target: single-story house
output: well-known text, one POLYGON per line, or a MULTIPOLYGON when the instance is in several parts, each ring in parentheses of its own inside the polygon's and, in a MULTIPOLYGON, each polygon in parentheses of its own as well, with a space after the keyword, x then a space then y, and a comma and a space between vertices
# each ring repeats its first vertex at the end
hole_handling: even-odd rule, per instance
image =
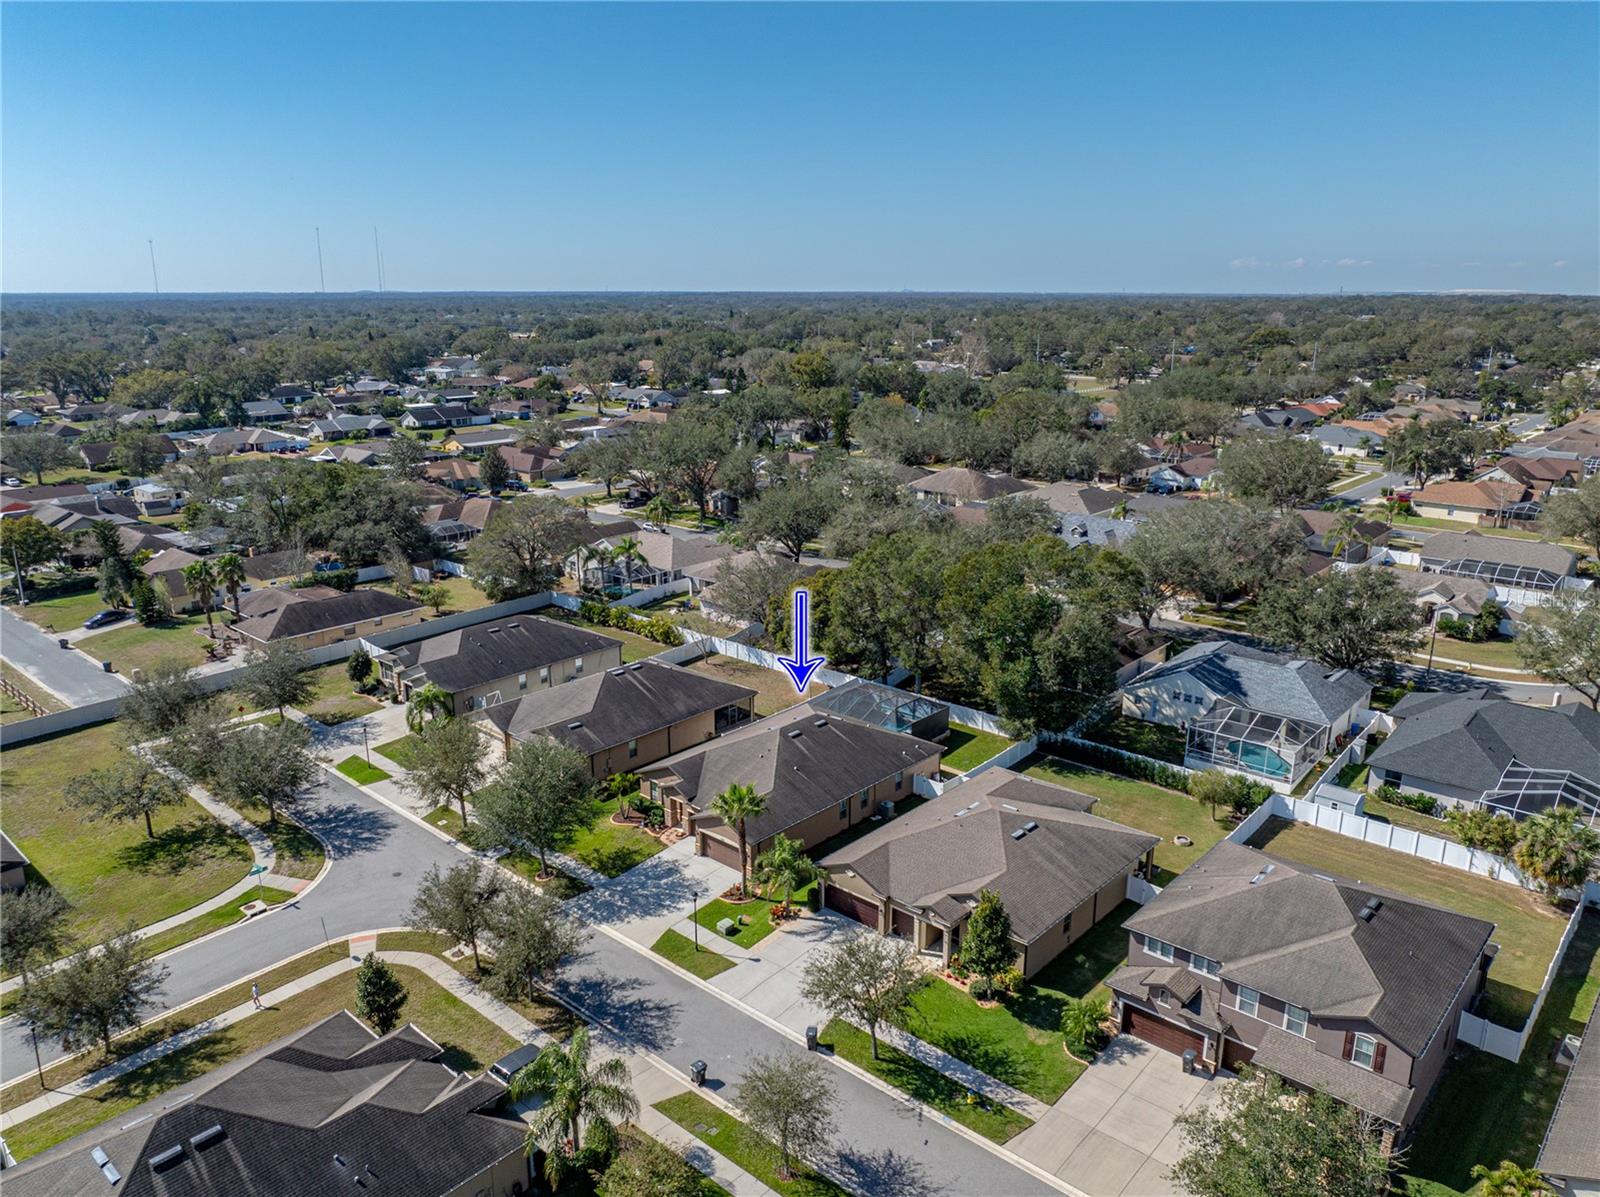
POLYGON ((481 453, 489 447, 507 448, 515 444, 521 435, 518 431, 507 428, 486 427, 480 430, 466 431, 454 433, 441 444, 445 451, 455 453, 481 453))
POLYGON ((1331 670, 1316 662, 1220 640, 1197 644, 1122 686, 1122 712, 1132 717, 1186 730, 1185 765, 1193 769, 1218 768, 1264 782, 1282 792, 1289 792, 1335 742, 1351 730, 1357 712, 1370 706, 1371 685, 1358 674, 1345 669, 1331 670))
MULTIPOLYGON (((660 531, 641 530, 627 535, 638 545, 638 558, 630 560, 616 559, 606 566, 592 561, 585 566, 585 575, 601 587, 627 587, 641 589, 687 578, 697 587, 714 581, 720 563, 738 552, 734 547, 721 542, 713 535, 678 530, 660 531)), ((604 543, 614 550, 624 537, 607 538, 604 543)))
POLYGON ((401 422, 408 429, 456 428, 490 423, 491 418, 487 411, 478 412, 461 403, 422 403, 418 404, 407 404, 401 422))
POLYGON ((294 549, 265 553, 256 552, 252 549, 244 557, 242 562, 244 571, 251 585, 274 585, 285 584, 303 575, 311 568, 305 553, 294 549))
POLYGON ((907 938, 921 951, 939 951, 947 965, 960 946, 965 925, 983 890, 995 890, 1009 915, 1017 965, 1030 978, 1125 901, 1129 875, 1149 871, 1160 838, 1089 814, 1097 799, 996 767, 862 836, 823 859, 826 906, 883 934, 907 938))
POLYGON ((445 1050, 409 1022, 380 1038, 348 1011, 342 1010, 190 1083, 181 1095, 165 1094, 6 1170, 7 1197, 80 1197, 125 1193, 146 1197, 186 1194, 308 1194, 388 1192, 415 1195, 533 1192, 533 1163, 524 1151, 526 1125, 501 1107, 507 1086, 488 1071, 474 1078, 445 1063, 445 1050))
POLYGON ((489 623, 474 625, 398 646, 375 656, 382 684, 403 701, 424 684, 433 683, 452 695, 456 715, 513 700, 519 695, 556 686, 622 665, 622 641, 566 622, 538 615, 515 615, 489 623))
POLYGON ((1582 463, 1576 459, 1548 457, 1530 458, 1506 456, 1478 476, 1479 480, 1495 480, 1526 486, 1543 497, 1552 489, 1574 489, 1582 483, 1585 473, 1582 463))
POLYGON ((1477 579, 1494 585, 1540 591, 1552 591, 1563 586, 1562 580, 1576 574, 1576 554, 1560 545, 1473 532, 1441 532, 1429 537, 1419 548, 1419 568, 1423 571, 1477 579))
POLYGON ((1342 422, 1311 428, 1300 435, 1320 445, 1324 452, 1333 456, 1368 457, 1381 453, 1384 447, 1385 434, 1375 429, 1357 428, 1342 422))
POLYGON ((421 512, 420 519, 425 529, 437 540, 447 544, 462 544, 481 534, 492 516, 502 505, 500 500, 488 497, 473 497, 429 506, 421 512))
POLYGON ((253 424, 266 424, 286 421, 292 413, 282 402, 274 398, 267 399, 246 401, 242 405, 246 419, 253 424))
POLYGON ((1484 479, 1472 481, 1449 481, 1433 483, 1414 492, 1410 501, 1412 509, 1421 517, 1454 520, 1476 525, 1499 526, 1510 520, 1530 520, 1538 517, 1539 507, 1528 488, 1520 483, 1484 479))
POLYGON ((17 892, 26 886, 26 869, 31 862, 26 855, 4 832, 0 832, 0 892, 17 892))
MULTIPOLYGON (((188 591, 182 571, 185 566, 203 560, 200 556, 175 547, 170 547, 155 553, 139 567, 142 573, 153 582, 158 581, 165 586, 176 612, 200 611, 200 604, 188 591)), ((217 594, 213 596, 214 606, 224 596, 219 587, 217 594)))
POLYGON ((531 484, 537 481, 552 481, 574 477, 575 470, 565 459, 565 455, 560 449, 510 448, 502 451, 502 456, 515 477, 525 484, 531 484))
POLYGON ((1030 495, 1043 501, 1056 514, 1064 516, 1108 516, 1129 497, 1123 493, 1081 482, 1059 481, 1035 489, 1030 495))
POLYGON ((12 427, 31 428, 41 423, 41 417, 32 410, 25 408, 15 408, 5 412, 4 421, 6 425, 12 427))
POLYGON ((331 464, 346 463, 365 466, 375 466, 383 460, 380 451, 369 445, 327 444, 324 448, 306 458, 307 461, 323 464, 331 464))
POLYGON ((424 463, 419 469, 419 475, 424 480, 459 491, 475 490, 480 483, 480 472, 478 463, 461 458, 448 458, 424 463))
POLYGON ((907 484, 907 489, 914 495, 943 505, 956 506, 988 502, 1005 495, 1027 492, 1033 489, 1028 483, 1006 474, 989 474, 966 467, 952 467, 934 472, 907 484))
MULTIPOLYGON (((1414 599, 1431 617, 1471 620, 1481 612, 1484 604, 1493 598, 1494 585, 1474 578, 1396 569, 1390 569, 1389 574, 1402 588, 1412 593, 1414 599)), ((1502 620, 1502 631, 1509 621, 1502 620)))
POLYGON ((1300 507, 1289 516, 1298 523, 1304 534, 1303 543, 1309 554, 1348 563, 1357 563, 1366 561, 1373 547, 1387 545, 1392 530, 1381 521, 1359 520, 1347 533, 1341 534, 1343 512, 1300 507))
MULTIPOLYGON (((80 458, 89 469, 102 470, 112 466, 117 447, 116 443, 107 441, 88 444, 79 444, 78 449, 80 458)), ((179 456, 178 448, 167 434, 158 434, 156 439, 162 453, 162 460, 167 463, 175 462, 179 456)))
POLYGON ((1533 706, 1491 696, 1486 690, 1463 693, 1418 692, 1405 696, 1390 712, 1400 725, 1368 758, 1370 785, 1391 784, 1403 791, 1428 794, 1449 805, 1484 806, 1519 817, 1560 804, 1576 807, 1593 824, 1600 828, 1600 715, 1586 705, 1533 706))
POLYGON ((284 452, 298 448, 305 448, 309 443, 306 439, 291 433, 258 428, 228 429, 190 439, 198 448, 216 456, 254 452, 284 452))
POLYGON ((822 713, 806 702, 641 769, 641 791, 665 809, 667 825, 695 833, 696 851, 736 868, 740 866, 737 831, 712 814, 713 799, 733 784, 749 784, 768 800, 764 813, 747 821, 748 860, 753 862, 780 832, 809 849, 880 814, 880 806, 914 794, 914 776, 934 777, 942 749, 936 743, 822 713))
POLYGON ((1225 839, 1167 884, 1163 891, 1127 920, 1128 961, 1107 979, 1122 1030, 1172 1052, 1192 1050, 1205 1067, 1236 1071, 1245 1064, 1276 1074, 1298 1089, 1323 1091, 1379 1120, 1389 1146, 1403 1141, 1450 1059, 1459 1018, 1483 988, 1491 959, 1494 924, 1366 886, 1327 877, 1225 839))
POLYGON ((293 407, 308 401, 316 397, 316 392, 311 388, 303 384, 282 384, 271 388, 268 392, 268 398, 275 400, 283 404, 293 407))
POLYGON ((141 516, 151 516, 169 514, 179 509, 181 502, 179 492, 172 487, 157 483, 145 482, 132 488, 130 496, 141 516))
POLYGON ((1218 460, 1213 456, 1191 458, 1173 463, 1163 464, 1149 472, 1148 481, 1150 488, 1159 492, 1168 492, 1204 489, 1210 486, 1218 468, 1218 460))
POLYGON ((368 437, 385 437, 392 434, 393 428, 389 421, 379 416, 351 414, 339 414, 311 421, 308 430, 309 438, 314 441, 340 440, 351 436, 368 437))
POLYGON ((752 719, 755 690, 672 664, 648 659, 589 673, 566 684, 512 697, 483 709, 483 720, 498 733, 506 750, 535 736, 553 738, 587 755, 592 776, 598 780, 640 768, 711 739, 752 719))
POLYGON ((270 587, 241 594, 239 602, 241 616, 229 630, 258 645, 288 641, 308 649, 370 635, 377 632, 415 625, 423 619, 423 607, 417 601, 375 589, 363 588, 344 593, 325 586, 310 586, 298 589, 270 587))

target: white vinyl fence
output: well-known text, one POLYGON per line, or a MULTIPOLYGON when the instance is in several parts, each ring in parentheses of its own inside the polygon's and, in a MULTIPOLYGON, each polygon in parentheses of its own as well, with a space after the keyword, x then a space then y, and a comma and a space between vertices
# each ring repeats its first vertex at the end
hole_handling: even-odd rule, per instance
POLYGON ((613 601, 608 605, 613 608, 628 608, 645 606, 658 600, 675 594, 692 593, 693 580, 684 578, 640 590, 613 601))
POLYGON ((1457 1038, 1473 1046, 1514 1062, 1519 1060, 1560 968, 1572 939, 1584 914, 1585 903, 1581 902, 1574 909, 1553 956, 1526 1022, 1520 1031, 1515 1031, 1464 1011, 1458 1023, 1457 1038))

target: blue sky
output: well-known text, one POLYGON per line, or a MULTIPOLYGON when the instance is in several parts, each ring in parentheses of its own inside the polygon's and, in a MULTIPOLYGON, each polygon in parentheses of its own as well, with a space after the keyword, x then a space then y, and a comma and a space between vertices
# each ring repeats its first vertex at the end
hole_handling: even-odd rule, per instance
POLYGON ((401 290, 953 290, 1234 292, 1491 289, 1600 291, 1600 6, 1592 4, 912 5, 138 5, 5 3, 1 8, 0 284, 8 291, 148 291, 147 238, 154 238, 163 291, 317 289, 314 228, 320 225, 329 291, 375 287, 372 226, 380 228, 389 288, 401 290))

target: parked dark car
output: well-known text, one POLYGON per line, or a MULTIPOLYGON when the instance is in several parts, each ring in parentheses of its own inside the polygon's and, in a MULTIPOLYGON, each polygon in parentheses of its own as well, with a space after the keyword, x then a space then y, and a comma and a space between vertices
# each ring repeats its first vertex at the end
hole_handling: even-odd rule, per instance
POLYGON ((648 503, 653 496, 647 493, 639 492, 630 492, 627 496, 620 500, 619 507, 626 509, 632 509, 641 507, 648 503))
POLYGON ((97 629, 127 618, 127 611, 112 609, 106 609, 97 613, 84 622, 83 627, 87 629, 97 629))

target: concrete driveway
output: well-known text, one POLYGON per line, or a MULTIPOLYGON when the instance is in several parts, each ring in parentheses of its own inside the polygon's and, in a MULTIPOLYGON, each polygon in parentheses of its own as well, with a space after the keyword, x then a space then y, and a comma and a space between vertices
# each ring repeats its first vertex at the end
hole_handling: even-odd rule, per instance
POLYGON ((692 839, 685 839, 567 904, 572 911, 587 922, 605 925, 648 950, 662 933, 690 916, 697 900, 703 904, 739 881, 738 871, 709 858, 694 855, 692 839))
POLYGON ((807 915, 785 924, 746 950, 725 942, 714 945, 725 957, 737 961, 736 966, 709 979, 713 987, 801 1034, 807 1026, 823 1027, 829 1019, 823 1011, 800 998, 800 990, 805 965, 813 953, 862 930, 860 925, 828 912, 807 915))
POLYGON ((1216 1099, 1233 1078, 1183 1074, 1180 1057, 1127 1035, 1117 1036, 1044 1117, 1010 1141, 1008 1148, 1093 1197, 1165 1197, 1181 1193, 1167 1178, 1167 1168, 1178 1159, 1182 1146, 1174 1121, 1178 1114, 1216 1099))

